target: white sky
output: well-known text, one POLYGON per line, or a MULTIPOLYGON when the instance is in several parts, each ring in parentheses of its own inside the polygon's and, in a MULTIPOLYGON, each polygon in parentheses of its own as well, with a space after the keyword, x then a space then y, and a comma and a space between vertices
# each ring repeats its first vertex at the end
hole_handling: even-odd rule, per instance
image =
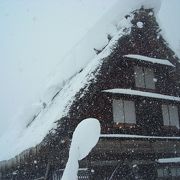
MULTIPOLYGON (((38 96, 43 83, 50 72, 55 68, 59 61, 88 31, 107 11, 117 0, 52 0, 54 1, 46 0, 13 0, 1 0, 0 5, 0 84, 0 136, 3 131, 12 117, 21 109, 28 104, 32 103, 38 96)), ((167 38, 171 45, 177 52, 179 47, 179 56, 180 54, 180 35, 179 31, 180 27, 180 0, 163 0, 162 6, 160 11, 159 16, 163 29, 166 33, 167 38)), ((121 0, 122 4, 126 0, 121 0)))

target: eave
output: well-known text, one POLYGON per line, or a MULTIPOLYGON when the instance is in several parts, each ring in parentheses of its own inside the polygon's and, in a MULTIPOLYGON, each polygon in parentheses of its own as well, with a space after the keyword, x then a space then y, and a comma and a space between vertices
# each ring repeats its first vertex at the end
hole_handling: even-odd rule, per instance
POLYGON ((166 95, 157 93, 147 92, 135 90, 129 89, 125 89, 115 88, 117 89, 113 89, 103 90, 102 92, 114 94, 129 95, 134 96, 138 96, 151 98, 158 99, 167 100, 180 102, 180 97, 166 95))
POLYGON ((163 59, 154 58, 141 55, 135 54, 130 54, 122 56, 127 58, 127 60, 132 61, 138 61, 150 63, 154 64, 158 64, 172 67, 175 67, 169 60, 163 59))

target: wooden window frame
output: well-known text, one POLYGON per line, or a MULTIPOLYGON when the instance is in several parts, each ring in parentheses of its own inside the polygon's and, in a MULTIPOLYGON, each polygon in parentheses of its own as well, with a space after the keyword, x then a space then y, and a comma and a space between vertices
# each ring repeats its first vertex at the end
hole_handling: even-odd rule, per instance
POLYGON ((135 82, 135 86, 138 88, 146 89, 155 90, 156 88, 156 84, 153 80, 154 86, 154 87, 149 88, 151 87, 147 87, 148 82, 147 81, 147 76, 145 72, 146 72, 146 69, 152 71, 153 73, 153 78, 154 80, 155 76, 153 68, 144 67, 142 66, 136 66, 138 65, 134 66, 134 72, 135 82), (137 72, 135 68, 137 68, 135 67, 141 68, 143 73, 144 74, 139 74, 142 76, 143 82, 143 87, 137 86, 136 79, 137 78, 136 75, 137 72))
POLYGON ((175 130, 176 129, 180 129, 179 116, 178 110, 178 106, 177 105, 169 104, 162 104, 162 108, 161 106, 162 111, 163 121, 163 125, 164 129, 170 129, 171 127, 172 131, 174 129, 175 130), (175 106, 177 109, 178 121, 179 127, 175 126, 177 125, 172 125, 171 116, 170 110, 170 106, 175 106), (168 117, 167 116, 168 120, 168 126, 167 124, 165 125, 163 113, 163 106, 166 106, 167 107, 167 111, 168 117))
POLYGON ((135 106, 135 102, 131 100, 117 99, 113 99, 113 104, 115 100, 116 101, 122 101, 122 103, 123 107, 122 105, 123 110, 122 108, 123 116, 123 122, 120 122, 122 121, 116 122, 114 119, 115 119, 114 116, 114 112, 115 114, 114 110, 114 106, 113 109, 113 120, 114 126, 114 127, 123 128, 125 127, 130 128, 134 128, 136 124, 136 115, 135 106), (130 102, 134 103, 133 104, 134 111, 134 115, 135 123, 127 122, 128 120, 126 119, 125 104, 124 106, 125 102, 125 101, 130 102))

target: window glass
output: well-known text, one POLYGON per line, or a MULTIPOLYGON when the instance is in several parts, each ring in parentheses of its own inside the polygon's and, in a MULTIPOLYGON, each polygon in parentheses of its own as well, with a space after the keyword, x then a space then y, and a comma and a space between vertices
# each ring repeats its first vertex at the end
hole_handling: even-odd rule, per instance
POLYGON ((169 168, 168 167, 164 169, 164 177, 170 177, 171 176, 171 172, 169 168))
POLYGON ((161 168, 157 169, 157 173, 158 177, 162 177, 160 178, 165 177, 169 177, 167 178, 174 177, 179 177, 180 175, 180 167, 168 167, 164 168, 161 168))
POLYGON ((169 126, 170 125, 169 122, 169 117, 168 106, 166 105, 162 105, 162 112, 164 124, 165 125, 169 126))
POLYGON ((121 123, 134 123, 132 124, 136 123, 135 106, 134 102, 133 101, 117 100, 113 100, 113 118, 114 122, 121 123))
POLYGON ((180 167, 177 167, 176 174, 177 172, 177 176, 180 176, 180 167))
POLYGON ((143 68, 138 66, 135 66, 135 83, 137 87, 140 87, 145 88, 145 84, 144 75, 143 68))
POLYGON ((124 118, 123 105, 123 101, 121 100, 113 100, 113 116, 114 122, 124 123, 124 118))
POLYGON ((176 168, 171 168, 171 174, 174 178, 176 175, 176 168))
POLYGON ((144 68, 145 80, 145 82, 146 88, 151 89, 155 89, 154 74, 153 70, 148 68, 144 68))
POLYGON ((162 112, 164 125, 170 126, 174 126, 178 128, 179 128, 179 118, 178 111, 178 107, 173 105, 162 105, 162 112))
POLYGON ((172 126, 177 126, 175 127, 179 128, 179 123, 178 110, 177 106, 175 106, 169 105, 170 120, 170 122, 172 126))
POLYGON ((155 89, 154 74, 154 73, 153 69, 142 67, 136 66, 134 67, 135 81, 136 87, 146 88, 151 89, 155 89))
POLYGON ((158 176, 159 177, 163 177, 164 176, 163 173, 163 169, 159 169, 157 170, 158 176))
POLYGON ((136 122, 135 106, 135 105, 133 101, 124 101, 124 105, 125 117, 125 121, 126 123, 130 123, 135 124, 136 122))

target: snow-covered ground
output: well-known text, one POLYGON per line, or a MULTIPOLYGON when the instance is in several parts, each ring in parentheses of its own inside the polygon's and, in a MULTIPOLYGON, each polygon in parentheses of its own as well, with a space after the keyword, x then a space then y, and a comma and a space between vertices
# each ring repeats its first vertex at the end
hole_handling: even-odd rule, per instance
MULTIPOLYGON (((35 1, 31 1, 26 4, 22 1, 17 1, 13 3, 9 1, 1 1, 0 6, 1 10, 0 15, 1 23, 3 23, 0 35, 2 39, 3 44, 0 45, 0 51, 1 85, 0 92, 1 96, 0 117, 0 160, 7 159, 12 157, 23 150, 39 143, 48 132, 56 124, 52 123, 57 120, 64 113, 64 107, 69 104, 75 94, 84 83, 94 77, 86 77, 86 75, 100 63, 100 59, 110 53, 108 48, 109 44, 101 56, 97 56, 93 49, 100 49, 108 43, 107 34, 116 35, 115 38, 123 34, 117 34, 120 29, 124 27, 130 27, 130 23, 122 17, 134 9, 140 8, 143 3, 147 7, 154 7, 160 22, 164 14, 172 14, 175 12, 159 13, 168 8, 168 2, 164 0, 160 7, 160 1, 156 0, 135 0, 137 1, 127 0, 120 1, 116 0, 111 1, 105 0, 93 1, 77 0, 69 2, 62 0, 51 3, 48 1, 39 1, 35 3, 35 1), (53 102, 50 101, 57 92, 61 91, 53 102), (78 72, 86 66, 87 68, 79 76, 78 72), (12 116, 15 116, 11 120, 7 120, 12 116), (166 2, 167 6, 161 6, 166 2)), ((180 15, 177 11, 177 15, 173 16, 174 26, 168 26, 167 23, 162 22, 163 32, 168 37, 168 29, 177 29, 180 15)), ((173 7, 177 6, 178 1, 172 1, 173 7)), ((177 47, 172 43, 172 46, 178 55, 177 47)), ((180 35, 176 40, 180 39, 180 35)))

